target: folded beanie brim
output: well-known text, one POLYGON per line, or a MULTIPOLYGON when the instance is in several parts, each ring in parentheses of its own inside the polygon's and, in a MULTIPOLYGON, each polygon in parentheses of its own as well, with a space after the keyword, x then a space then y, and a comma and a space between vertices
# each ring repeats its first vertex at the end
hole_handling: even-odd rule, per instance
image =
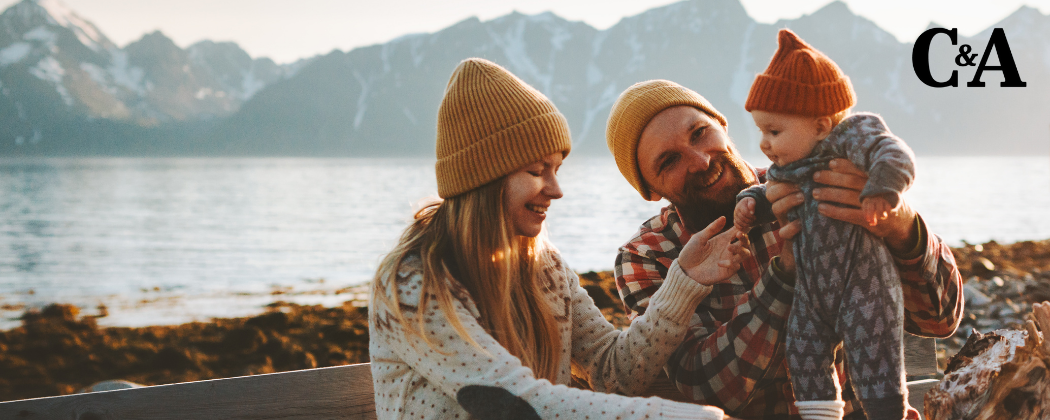
POLYGON ((745 109, 749 112, 756 110, 817 117, 831 115, 851 107, 855 104, 856 100, 855 94, 849 77, 844 75, 836 80, 828 83, 816 84, 804 84, 791 80, 766 74, 758 74, 752 86, 751 91, 745 104, 745 109))

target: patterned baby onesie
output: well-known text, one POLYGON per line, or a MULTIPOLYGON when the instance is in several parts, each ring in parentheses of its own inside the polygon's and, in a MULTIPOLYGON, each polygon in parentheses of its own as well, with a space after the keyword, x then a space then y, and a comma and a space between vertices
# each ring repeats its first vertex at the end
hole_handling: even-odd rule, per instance
MULTIPOLYGON (((788 212, 789 220, 802 220, 802 229, 792 244, 797 271, 794 301, 788 322, 786 356, 795 397, 799 401, 825 401, 840 399, 833 363, 835 351, 840 342, 844 345, 849 373, 856 392, 869 419, 901 419, 907 392, 904 382, 903 359, 903 301, 899 278, 893 258, 882 240, 860 226, 828 218, 819 213, 811 192, 818 186, 812 179, 813 173, 828 168, 828 162, 835 158, 846 158, 868 173, 869 179, 861 193, 861 198, 882 194, 895 207, 914 178, 914 155, 906 144, 891 133, 879 115, 859 113, 846 118, 835 127, 827 138, 819 142, 809 156, 782 167, 774 165, 767 172, 768 179, 797 184, 805 196, 805 203, 788 212)), ((755 213, 758 224, 771 221, 773 217, 763 184, 741 192, 738 198, 751 197, 756 200, 755 213)))

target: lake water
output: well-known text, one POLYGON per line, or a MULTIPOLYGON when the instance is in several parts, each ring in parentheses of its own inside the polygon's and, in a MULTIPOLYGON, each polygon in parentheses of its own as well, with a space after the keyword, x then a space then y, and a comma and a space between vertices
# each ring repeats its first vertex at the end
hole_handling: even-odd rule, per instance
MULTIPOLYGON (((90 315, 103 303, 110 315, 99 320, 102 325, 153 325, 258 313, 265 304, 278 300, 336 305, 354 296, 354 286, 369 281, 381 256, 391 248, 422 198, 436 195, 432 159, 182 159, 7 159, 0 159, 0 329, 14 327, 22 310, 52 302, 75 303, 90 315)), ((921 213, 934 231, 952 244, 1050 239, 1050 156, 1031 157, 920 157, 917 182, 905 198, 921 213)), ((569 157, 559 176, 566 197, 554 202, 547 215, 551 239, 576 271, 612 269, 616 250, 645 219, 657 213, 663 204, 644 202, 619 174, 611 158, 569 157)), ((752 158, 757 165, 769 164, 764 158, 752 158)))

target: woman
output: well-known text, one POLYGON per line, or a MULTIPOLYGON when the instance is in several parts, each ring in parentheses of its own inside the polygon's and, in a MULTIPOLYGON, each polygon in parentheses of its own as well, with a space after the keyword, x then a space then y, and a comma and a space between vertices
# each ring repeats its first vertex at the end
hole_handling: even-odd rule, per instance
POLYGON ((471 389, 496 389, 526 403, 542 418, 676 418, 723 419, 721 409, 650 398, 633 398, 569 388, 570 366, 574 364, 596 390, 636 395, 646 389, 684 336, 691 312, 711 290, 710 284, 727 279, 747 254, 746 237, 733 231, 712 239, 725 223, 723 218, 695 236, 671 269, 664 285, 650 300, 647 313, 637 318, 625 333, 608 323, 544 235, 543 222, 550 203, 563 195, 554 177, 571 145, 567 122, 547 98, 498 65, 481 59, 463 61, 452 74, 439 110, 436 171, 439 196, 445 199, 420 209, 393 251, 382 261, 373 284, 369 315, 371 364, 378 418, 465 418, 480 405, 496 404, 495 400, 471 398, 471 389), (689 277, 708 279, 705 285, 689 277))

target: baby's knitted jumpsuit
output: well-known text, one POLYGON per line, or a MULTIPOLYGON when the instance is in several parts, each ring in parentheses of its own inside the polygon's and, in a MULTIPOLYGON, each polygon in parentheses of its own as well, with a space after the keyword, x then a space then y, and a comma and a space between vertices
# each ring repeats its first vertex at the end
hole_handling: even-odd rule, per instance
MULTIPOLYGON (((843 342, 850 377, 868 419, 901 418, 907 394, 903 369, 903 298, 894 260, 882 240, 860 226, 826 217, 819 213, 811 192, 818 186, 811 178, 815 172, 826 168, 832 158, 847 158, 870 175, 860 197, 881 195, 895 206, 914 178, 914 156, 909 147, 887 129, 882 119, 875 114, 859 113, 846 118, 835 127, 827 138, 819 142, 809 156, 782 167, 774 165, 766 172, 769 180, 796 183, 805 195, 805 202, 788 213, 789 220, 802 220, 802 230, 792 242, 797 271, 794 301, 788 322, 786 355, 795 398, 799 401, 839 400, 839 387, 833 363, 836 347, 843 342)), ((759 224, 773 219, 769 201, 765 197, 764 184, 742 191, 737 198, 752 197, 756 200, 756 218, 759 224)))

